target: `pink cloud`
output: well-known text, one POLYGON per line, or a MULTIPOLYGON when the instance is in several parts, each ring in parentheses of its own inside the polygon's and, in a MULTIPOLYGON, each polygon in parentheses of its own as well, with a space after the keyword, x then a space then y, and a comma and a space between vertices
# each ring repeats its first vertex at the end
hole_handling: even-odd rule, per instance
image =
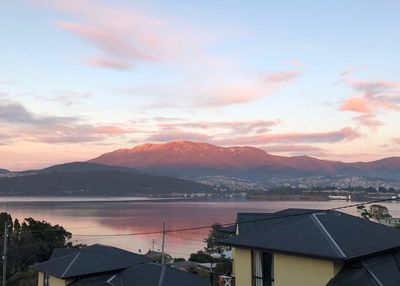
POLYGON ((210 136, 205 134, 192 132, 188 132, 177 130, 173 131, 163 131, 151 135, 146 138, 146 141, 165 142, 179 140, 201 141, 208 141, 210 140, 210 136))
POLYGON ((369 128, 374 131, 377 131, 377 128, 380 126, 384 125, 384 123, 382 121, 378 120, 374 114, 362 114, 362 115, 354 117, 353 120, 359 122, 360 124, 365 126, 369 128))
POLYGON ((333 143, 343 141, 348 141, 353 140, 361 136, 356 130, 349 127, 347 127, 337 131, 322 132, 308 133, 293 133, 271 134, 265 134, 250 136, 245 136, 233 138, 225 139, 217 142, 224 145, 260 145, 268 143, 305 143, 309 142, 328 143, 333 143))
POLYGON ((395 144, 396 144, 400 145, 400 137, 396 137, 398 138, 392 138, 392 142, 395 144))
POLYGON ((390 94, 394 95, 398 95, 400 84, 399 82, 386 81, 380 80, 348 80, 348 83, 356 90, 363 93, 367 97, 374 97, 385 94, 390 95, 390 94))
POLYGON ((281 83, 281 82, 285 83, 290 81, 302 75, 302 72, 298 71, 285 71, 281 72, 277 72, 270 74, 265 77, 265 81, 267 82, 276 83, 281 83))
POLYGON ((362 98, 349 98, 343 102, 340 108, 340 110, 347 111, 351 111, 361 113, 370 113, 371 111, 369 104, 369 103, 366 99, 362 98))
POLYGON ((164 129, 174 128, 205 129, 219 129, 226 130, 230 132, 245 134, 252 133, 260 133, 269 131, 272 127, 276 126, 279 122, 278 120, 251 120, 249 121, 195 121, 172 123, 163 123, 159 125, 164 129))
POLYGON ((95 67, 99 67, 115 69, 120 70, 128 70, 132 67, 130 63, 116 59, 112 58, 108 58, 100 56, 97 57, 89 58, 82 61, 86 64, 95 67))
POLYGON ((92 129, 92 132, 98 134, 99 134, 118 135, 123 134, 131 133, 132 131, 122 128, 118 126, 110 125, 106 125, 108 126, 99 126, 92 129))
POLYGON ((138 62, 143 62, 163 60, 171 57, 177 54, 180 50, 185 48, 187 42, 184 37, 170 29, 163 19, 152 17, 135 7, 118 5, 105 4, 99 1, 88 0, 84 1, 70 0, 66 1, 47 1, 48 5, 73 16, 73 20, 60 20, 56 21, 57 27, 68 31, 94 46, 98 51, 98 56, 90 57, 82 62, 92 66, 124 70, 131 67, 138 62))
POLYGON ((199 104, 205 106, 222 106, 250 102, 272 94, 301 75, 303 74, 298 71, 287 71, 283 72, 276 72, 271 74, 265 75, 250 81, 235 82, 217 85, 202 92, 199 104))
POLYGON ((271 145, 262 147, 265 151, 270 152, 300 152, 304 154, 305 153, 315 152, 319 152, 323 151, 323 149, 319 147, 310 145, 271 145))
POLYGON ((21 140, 50 143, 96 142, 103 141, 112 136, 120 136, 133 132, 132 130, 124 128, 118 125, 86 124, 83 119, 78 117, 70 117, 45 115, 39 115, 29 110, 23 105, 17 102, 9 101, 3 101, 0 105, 0 124, 5 125, 8 133, 7 139, 12 140, 21 140))
POLYGON ((381 111, 400 111, 400 82, 372 80, 359 80, 345 79, 344 82, 348 84, 355 91, 360 95, 346 99, 341 105, 339 110, 361 113, 362 115, 356 117, 353 119, 362 125, 376 131, 378 126, 384 123, 377 119, 378 113, 381 111))

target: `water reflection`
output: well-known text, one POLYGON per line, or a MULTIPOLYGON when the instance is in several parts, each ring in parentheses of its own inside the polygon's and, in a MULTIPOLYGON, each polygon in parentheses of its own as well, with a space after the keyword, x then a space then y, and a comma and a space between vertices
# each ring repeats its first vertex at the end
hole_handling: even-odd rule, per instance
MULTIPOLYGON (((159 201, 144 199, 139 201, 110 199, 106 200, 90 200, 82 201, 78 199, 71 200, 67 202, 62 200, 52 201, 48 198, 40 200, 19 199, 18 201, 9 201, 5 198, 0 198, 0 210, 8 212, 15 218, 22 219, 29 217, 64 226, 68 230, 73 233, 73 241, 90 244, 99 243, 112 245, 136 252, 140 249, 144 252, 152 248, 152 239, 156 240, 155 247, 156 251, 161 248, 161 234, 114 236, 99 236, 103 235, 150 232, 162 230, 162 222, 166 221, 167 229, 187 228, 211 224, 215 222, 226 223, 234 222, 237 212, 271 212, 289 208, 313 208, 326 209, 351 204, 350 202, 334 201, 321 202, 309 201, 229 201, 223 202, 219 201, 209 202, 177 201, 159 201)), ((166 252, 176 257, 187 257, 191 253, 204 247, 203 239, 208 233, 207 229, 168 233, 166 240, 166 252)), ((393 216, 400 216, 400 203, 387 203, 386 205, 393 216)), ((353 215, 357 212, 355 208, 342 210, 353 215)))

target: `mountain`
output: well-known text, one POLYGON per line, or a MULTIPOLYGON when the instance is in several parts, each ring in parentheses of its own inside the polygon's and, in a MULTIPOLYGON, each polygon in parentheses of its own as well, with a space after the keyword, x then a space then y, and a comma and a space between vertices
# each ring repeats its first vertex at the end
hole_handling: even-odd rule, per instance
POLYGON ((379 161, 347 163, 336 161, 321 160, 307 156, 284 157, 269 154, 263 150, 253 147, 222 147, 206 143, 187 141, 175 141, 161 144, 144 144, 128 149, 122 149, 107 153, 88 161, 112 166, 128 167, 159 174, 184 177, 210 175, 224 175, 261 180, 276 177, 284 178, 310 176, 361 176, 400 180, 400 157, 386 158, 379 161))
POLYGON ((0 169, 0 174, 10 173, 9 172, 11 171, 4 169, 0 169))
POLYGON ((74 172, 97 171, 117 171, 134 172, 138 172, 138 171, 132 168, 126 167, 122 167, 106 165, 94 163, 86 162, 70 162, 72 163, 68 163, 56 165, 36 171, 37 172, 41 173, 64 172, 74 172))
POLYGON ((130 168, 107 166, 99 164, 83 162, 75 162, 50 167, 46 169, 16 173, 12 176, 4 177, 0 177, 0 194, 13 195, 35 195, 58 196, 62 195, 103 196, 119 196, 142 195, 163 194, 168 195, 172 193, 205 193, 211 191, 210 187, 202 184, 186 180, 165 176, 161 176, 143 173, 130 168))

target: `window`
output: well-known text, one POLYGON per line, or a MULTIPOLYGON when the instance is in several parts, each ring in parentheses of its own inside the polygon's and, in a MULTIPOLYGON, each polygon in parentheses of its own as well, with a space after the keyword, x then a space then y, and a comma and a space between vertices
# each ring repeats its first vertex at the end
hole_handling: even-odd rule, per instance
POLYGON ((253 263, 252 261, 253 281, 253 286, 272 286, 274 280, 273 277, 273 255, 270 253, 259 251, 252 251, 252 257, 253 263))
POLYGON ((43 285, 44 286, 50 286, 49 277, 49 275, 48 274, 44 274, 43 285))

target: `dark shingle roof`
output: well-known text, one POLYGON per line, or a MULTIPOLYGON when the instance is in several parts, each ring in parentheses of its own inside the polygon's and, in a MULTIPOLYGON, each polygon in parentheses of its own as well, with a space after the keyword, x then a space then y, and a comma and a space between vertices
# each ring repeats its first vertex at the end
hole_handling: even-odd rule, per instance
POLYGON ((208 279, 203 278, 190 273, 167 266, 151 263, 147 263, 145 264, 137 265, 108 276, 88 277, 80 280, 71 284, 71 286, 114 286, 132 285, 139 286, 208 286, 208 279))
POLYGON ((178 285, 183 286, 208 286, 208 279, 203 278, 195 275, 172 267, 160 265, 160 264, 149 263, 149 264, 138 265, 127 269, 122 271, 115 275, 115 278, 109 281, 110 285, 114 285, 113 281, 122 281, 122 285, 128 285, 129 282, 135 281, 135 286, 174 286, 178 285))
POLYGON ((332 280, 326 286, 351 286, 355 285, 370 286, 395 286, 400 285, 400 257, 399 253, 392 253, 390 254, 384 254, 372 257, 355 262, 346 264, 332 280))
POLYGON ((222 244, 239 247, 263 249, 272 251, 324 258, 334 260, 344 261, 400 247, 400 231, 377 223, 336 211, 326 211, 290 209, 277 213, 269 214, 238 214, 239 235, 227 239, 221 242, 222 244), (242 223, 253 219, 263 219, 253 223, 242 223))
POLYGON ((60 278, 69 278, 93 274, 96 273, 101 273, 124 269, 141 263, 145 263, 150 261, 150 259, 146 257, 113 247, 96 244, 86 248, 75 250, 77 251, 55 250, 51 259, 45 262, 32 266, 33 269, 60 278))

